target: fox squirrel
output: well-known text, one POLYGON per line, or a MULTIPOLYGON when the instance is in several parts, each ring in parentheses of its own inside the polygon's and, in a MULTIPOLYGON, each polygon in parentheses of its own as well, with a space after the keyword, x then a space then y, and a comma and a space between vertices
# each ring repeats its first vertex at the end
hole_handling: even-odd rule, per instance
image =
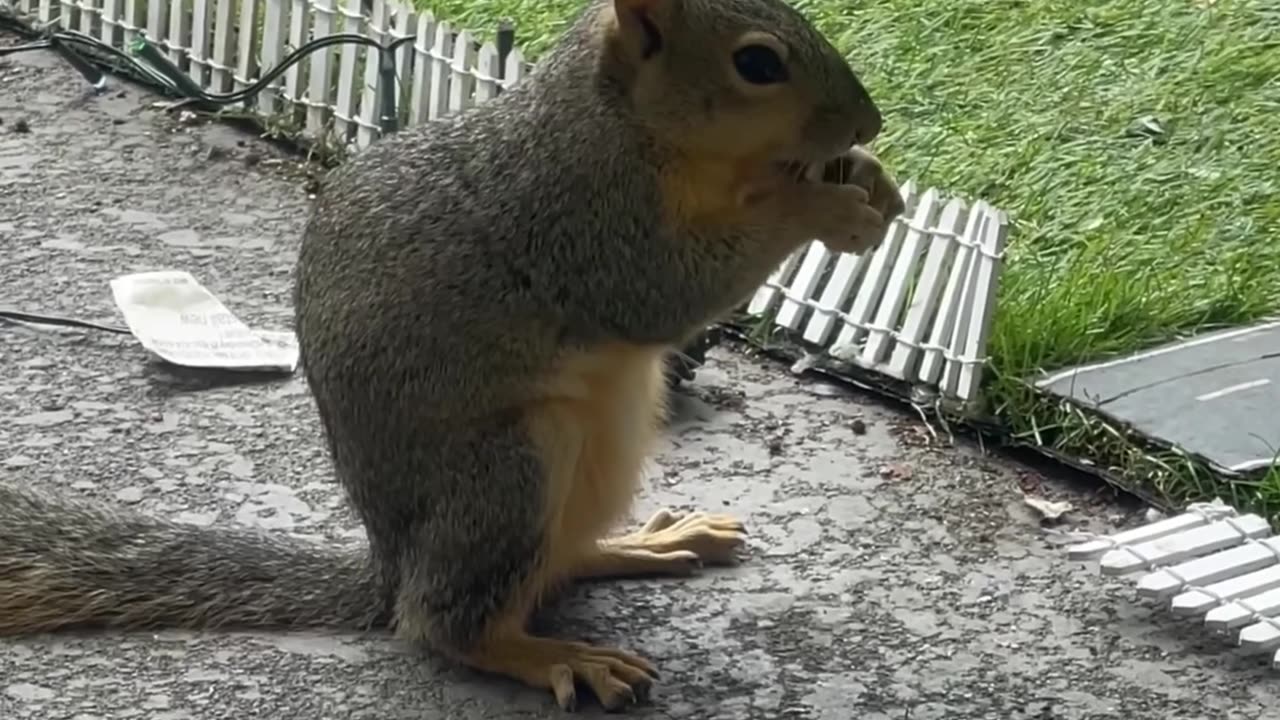
POLYGON ((751 293, 785 257, 815 237, 837 251, 866 251, 880 243, 888 222, 904 210, 897 185, 863 146, 881 131, 881 113, 841 55, 797 12, 779 0, 593 0, 532 75, 494 100, 383 139, 331 173, 308 219, 298 259, 294 300, 302 362, 336 472, 367 533, 368 550, 355 553, 244 529, 195 527, 0 485, 0 635, 73 627, 387 627, 468 666, 549 690, 564 709, 576 706, 575 682, 583 683, 610 710, 644 697, 658 673, 650 662, 627 651, 529 635, 525 621, 544 595, 577 579, 692 572, 701 564, 731 563, 745 538, 743 524, 728 515, 660 512, 631 534, 608 535, 626 514, 664 410, 664 359, 751 293))

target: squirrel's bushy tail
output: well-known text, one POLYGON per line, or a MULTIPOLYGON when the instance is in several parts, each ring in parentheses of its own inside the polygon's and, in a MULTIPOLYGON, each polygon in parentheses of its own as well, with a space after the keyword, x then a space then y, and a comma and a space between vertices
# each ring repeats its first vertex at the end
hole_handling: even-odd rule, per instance
POLYGON ((214 627, 265 628, 333 627, 363 629, 386 625, 385 595, 363 551, 346 551, 250 530, 197 527, 0 484, 0 635, 28 634, 80 627, 204 629, 214 627))

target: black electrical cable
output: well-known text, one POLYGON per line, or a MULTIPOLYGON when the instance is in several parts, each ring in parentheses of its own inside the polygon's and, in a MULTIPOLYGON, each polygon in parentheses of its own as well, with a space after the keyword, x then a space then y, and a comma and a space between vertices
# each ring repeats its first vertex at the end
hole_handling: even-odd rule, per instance
POLYGON ((119 334, 131 334, 127 328, 71 318, 48 315, 42 315, 9 309, 0 309, 0 320, 23 323, 94 329, 119 334))
MULTIPOLYGON (((312 40, 302 45, 251 84, 239 90, 226 93, 210 93, 201 88, 142 34, 133 40, 129 53, 76 30, 58 30, 39 33, 44 39, 0 49, 0 56, 41 49, 57 49, 95 86, 101 86, 102 76, 67 46, 74 44, 77 48, 105 54, 113 60, 127 67, 135 77, 141 75, 172 93, 204 105, 223 106, 245 101, 256 96, 292 66, 313 52, 332 46, 346 44, 362 45, 380 51, 380 69, 394 77, 394 52, 404 45, 415 40, 413 36, 400 37, 385 45, 362 35, 351 33, 335 34, 312 40), (139 62, 134 56, 141 57, 146 63, 139 62)), ((7 26, 15 22, 1 15, 6 21, 7 26)), ((394 91, 388 88, 389 97, 394 97, 394 91)))

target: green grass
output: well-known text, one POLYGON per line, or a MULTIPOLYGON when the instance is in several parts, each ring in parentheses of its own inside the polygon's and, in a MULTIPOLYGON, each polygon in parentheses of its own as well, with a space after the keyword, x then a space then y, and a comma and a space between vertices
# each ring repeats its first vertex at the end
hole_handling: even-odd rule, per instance
MULTIPOLYGON (((1280 508, 1280 472, 1260 482, 1228 484, 1173 454, 1154 454, 1089 418, 1034 395, 1022 381, 1037 372, 1138 349, 1211 327, 1243 323, 1280 312, 1280 6, 1273 0, 1098 0, 1086 3, 1039 0, 890 0, 855 4, 841 0, 794 0, 852 61, 886 114, 886 131, 875 147, 895 174, 970 197, 981 197, 1009 211, 1014 221, 991 350, 995 372, 989 391, 993 409, 1012 431, 1060 449, 1092 455, 1124 478, 1177 502, 1213 494, 1272 514, 1280 508)), ((582 0, 419 0, 441 16, 482 32, 502 18, 515 20, 518 44, 536 58, 572 16, 582 0)))

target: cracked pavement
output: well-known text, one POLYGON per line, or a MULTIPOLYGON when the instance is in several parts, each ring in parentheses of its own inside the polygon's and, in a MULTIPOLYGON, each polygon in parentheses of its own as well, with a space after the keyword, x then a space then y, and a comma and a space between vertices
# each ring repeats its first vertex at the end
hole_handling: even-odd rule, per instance
MULTIPOLYGON (((651 701, 628 714, 651 719, 861 718, 865 720, 1280 718, 1280 690, 1264 656, 1242 654, 1198 625, 1136 601, 1130 581, 1102 579, 1094 566, 1070 563, 1041 536, 1020 488, 1077 504, 1067 525, 1101 531, 1142 522, 1142 509, 1082 481, 1046 475, 968 446, 934 447, 917 419, 845 389, 790 376, 783 367, 726 346, 678 397, 678 411, 634 512, 637 522, 661 506, 737 513, 749 524, 749 549, 741 567, 709 570, 692 579, 639 580, 582 585, 546 611, 540 621, 556 634, 621 645, 650 657, 664 673, 651 701)), ((292 263, 307 200, 305 171, 272 147, 222 125, 180 123, 148 106, 157 98, 119 81, 103 96, 85 98, 83 82, 53 54, 39 51, 0 60, 0 305, 119 324, 107 284, 116 274, 166 268, 189 270, 252 327, 287 330, 292 263)), ((313 407, 302 378, 229 386, 155 362, 131 338, 77 329, 33 328, 0 324, 0 482, 31 483, 196 523, 245 523, 345 542, 360 537, 331 477, 313 407)), ((458 669, 379 634, 179 632, 42 636, 0 639, 0 718, 19 720, 278 718, 538 718, 559 716, 548 694, 458 669)), ((601 714, 586 701, 580 716, 601 714)))

